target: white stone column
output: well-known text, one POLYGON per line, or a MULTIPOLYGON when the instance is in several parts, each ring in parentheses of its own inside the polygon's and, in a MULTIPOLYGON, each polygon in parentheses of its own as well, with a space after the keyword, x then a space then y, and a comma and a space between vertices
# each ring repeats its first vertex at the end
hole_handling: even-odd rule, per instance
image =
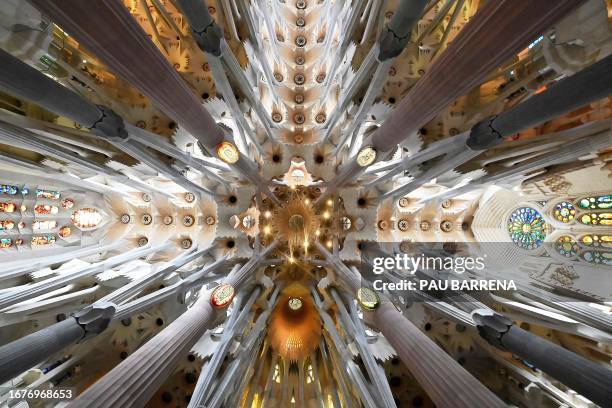
POLYGON ((87 389, 67 406, 73 408, 87 407, 96 408, 143 407, 162 384, 174 371, 180 358, 186 354, 190 348, 215 321, 216 314, 210 302, 210 291, 203 291, 194 305, 120 364, 87 389))
POLYGON ((446 408, 507 407, 504 403, 423 333, 411 322, 402 315, 391 302, 383 302, 374 312, 367 312, 376 328, 381 332, 396 351, 399 357, 436 405, 440 408, 446 408))

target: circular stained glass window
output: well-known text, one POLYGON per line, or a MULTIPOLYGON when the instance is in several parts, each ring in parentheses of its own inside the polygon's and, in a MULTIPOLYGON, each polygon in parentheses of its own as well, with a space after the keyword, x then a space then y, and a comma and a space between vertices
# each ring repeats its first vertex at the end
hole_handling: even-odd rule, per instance
POLYGON ((541 246, 545 238, 548 231, 548 227, 541 214, 536 209, 529 207, 522 207, 514 210, 511 214, 507 222, 507 227, 511 240, 519 247, 525 249, 535 249, 541 246))
POLYGON ((575 239, 570 236, 561 236, 556 242, 554 246, 557 252, 563 256, 569 258, 573 258, 577 256, 579 247, 575 239))
POLYGON ((564 223, 568 223, 574 219, 576 212, 574 205, 566 200, 555 205, 553 212, 555 218, 559 221, 564 223))

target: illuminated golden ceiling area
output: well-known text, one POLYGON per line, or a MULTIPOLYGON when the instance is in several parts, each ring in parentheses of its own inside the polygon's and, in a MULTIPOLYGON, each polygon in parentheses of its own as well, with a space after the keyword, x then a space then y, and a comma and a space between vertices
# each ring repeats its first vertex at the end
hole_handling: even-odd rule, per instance
MULTIPOLYGON (((71 407, 472 407, 476 406, 579 407, 605 406, 610 387, 576 378, 610 378, 612 351, 612 284, 612 101, 609 90, 612 41, 612 0, 535 1, 532 8, 505 0, 95 0, 1 0, 0 16, 2 56, 0 87, 0 257, 0 402, 16 404, 8 389, 73 390, 71 407), (370 256, 423 253, 449 256, 485 256, 491 269, 483 275, 471 270, 460 279, 516 279, 519 289, 484 292, 373 291, 370 256), (88 111, 101 116, 88 124, 88 111)), ((393 271, 382 276, 393 283, 401 277, 393 271)), ((43 406, 42 401, 27 397, 28 405, 43 406)), ((418 278, 433 279, 425 270, 418 278)))

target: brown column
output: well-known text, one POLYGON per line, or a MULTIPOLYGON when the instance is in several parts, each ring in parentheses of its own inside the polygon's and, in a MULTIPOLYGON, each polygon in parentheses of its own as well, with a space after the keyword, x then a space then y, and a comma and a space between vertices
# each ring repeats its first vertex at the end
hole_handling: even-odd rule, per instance
POLYGON ((430 397, 438 408, 444 408, 507 407, 504 403, 423 333, 399 312, 393 304, 385 301, 369 317, 397 352, 400 358, 430 397))
POLYGON ((193 345, 213 323, 215 318, 215 312, 210 302, 210 291, 201 292, 198 302, 120 364, 87 389, 68 405, 73 408, 83 407, 98 408, 143 407, 164 382, 174 371, 180 358, 184 357, 193 345))
POLYGON ((84 47, 97 57, 115 73, 138 89, 163 111, 175 120, 214 154, 215 148, 223 139, 223 132, 204 108, 201 101, 159 51, 134 19, 121 0, 99 0, 93 1, 71 0, 31 0, 33 4, 78 41, 84 47))
POLYGON ((372 142, 379 151, 388 151, 412 134, 432 119, 444 108, 479 84, 496 68, 514 56, 540 35, 544 34, 553 24, 582 2, 582 0, 560 0, 552 2, 548 0, 519 1, 513 0, 498 0, 486 2, 446 49, 402 100, 396 109, 373 135, 372 142))

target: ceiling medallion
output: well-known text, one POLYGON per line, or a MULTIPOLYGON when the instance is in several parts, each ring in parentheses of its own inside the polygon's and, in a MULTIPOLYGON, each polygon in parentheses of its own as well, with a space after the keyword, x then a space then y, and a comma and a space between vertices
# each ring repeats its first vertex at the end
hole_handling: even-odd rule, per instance
POLYGON ((212 306, 218 309, 223 308, 229 305, 232 301, 235 295, 235 290, 233 286, 229 284, 221 284, 214 289, 212 293, 210 298, 212 306))
POLYGON ((288 305, 291 310, 296 311, 302 308, 302 303, 301 299, 297 298, 290 298, 288 302, 288 305))
POLYGON ((192 240, 189 238, 185 238, 183 239, 182 239, 180 244, 183 249, 187 249, 191 248, 192 244, 192 240))
POLYGON ((232 143, 228 141, 222 141, 217 147, 216 152, 218 157, 224 162, 228 164, 233 164, 239 161, 240 155, 238 150, 236 146, 232 143))
POLYGON ((375 161, 377 156, 377 152, 373 146, 369 145, 362 148, 359 152, 357 156, 357 164, 361 167, 366 167, 370 165, 375 161))
POLYGON ((376 309, 380 304, 380 299, 377 293, 371 289, 364 287, 360 287, 357 292, 357 299, 360 306, 365 310, 371 311, 376 309))
POLYGON ((196 198, 195 194, 191 192, 186 192, 184 196, 184 198, 187 203, 191 203, 195 202, 196 198))

